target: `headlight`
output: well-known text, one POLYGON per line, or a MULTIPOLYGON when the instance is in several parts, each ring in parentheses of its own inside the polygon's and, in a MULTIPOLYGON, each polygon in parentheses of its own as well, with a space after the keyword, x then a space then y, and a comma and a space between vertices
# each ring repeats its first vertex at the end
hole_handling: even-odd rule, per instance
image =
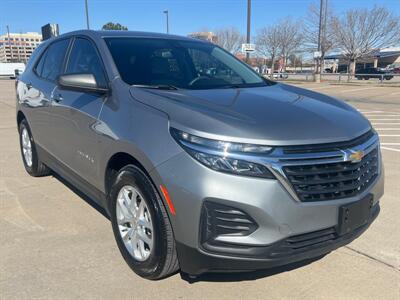
POLYGON ((269 154, 273 149, 269 146, 235 143, 204 138, 192 135, 173 128, 171 128, 171 133, 174 138, 191 156, 204 165, 216 171, 239 175, 275 179, 274 175, 265 166, 255 163, 232 157, 229 157, 233 154, 240 154, 244 155, 253 154, 269 154))

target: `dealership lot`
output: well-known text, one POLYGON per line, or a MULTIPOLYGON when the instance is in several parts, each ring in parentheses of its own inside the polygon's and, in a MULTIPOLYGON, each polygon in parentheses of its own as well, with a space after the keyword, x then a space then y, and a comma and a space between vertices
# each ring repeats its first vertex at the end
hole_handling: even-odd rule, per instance
POLYGON ((227 298, 282 299, 300 298, 311 299, 400 299, 400 217, 400 87, 390 87, 304 83, 295 83, 296 85, 331 95, 345 100, 366 115, 380 134, 386 175, 386 190, 381 202, 382 211, 377 220, 365 234, 349 245, 333 252, 319 260, 305 264, 270 271, 241 274, 224 274, 204 275, 191 284, 178 274, 157 282, 146 281, 135 275, 124 262, 117 249, 109 222, 99 208, 54 177, 32 178, 25 173, 20 157, 15 120, 15 107, 14 82, 10 80, 0 80, 0 299, 63 298, 135 298, 150 299, 156 297, 167 299, 223 299, 227 298))

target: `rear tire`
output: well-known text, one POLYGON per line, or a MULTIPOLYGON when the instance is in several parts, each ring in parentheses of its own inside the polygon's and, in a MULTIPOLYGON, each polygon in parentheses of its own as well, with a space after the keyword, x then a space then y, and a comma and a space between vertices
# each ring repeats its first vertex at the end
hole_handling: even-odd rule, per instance
POLYGON ((31 176, 35 177, 39 177, 48 175, 52 172, 48 167, 41 162, 38 156, 36 146, 29 126, 25 118, 19 124, 20 148, 23 162, 25 169, 31 176))
POLYGON ((128 165, 119 171, 111 188, 109 196, 109 209, 111 216, 111 221, 114 235, 119 249, 126 262, 135 273, 144 278, 155 280, 161 279, 174 273, 179 269, 179 265, 175 245, 175 241, 167 212, 161 199, 148 176, 140 169, 133 165, 128 165))

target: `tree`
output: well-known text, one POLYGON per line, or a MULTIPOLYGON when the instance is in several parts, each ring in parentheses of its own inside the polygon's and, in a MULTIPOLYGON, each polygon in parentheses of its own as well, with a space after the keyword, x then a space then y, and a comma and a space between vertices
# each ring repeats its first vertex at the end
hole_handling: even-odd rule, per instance
POLYGON ((353 75, 355 71, 356 60, 369 55, 374 50, 393 45, 400 42, 400 17, 394 15, 385 8, 376 6, 370 10, 366 9, 350 10, 345 13, 343 17, 336 19, 332 24, 338 46, 350 63, 350 71, 353 75))
POLYGON ((245 37, 241 34, 239 30, 233 27, 228 27, 230 28, 226 28, 220 29, 215 32, 217 37, 217 44, 226 50, 231 53, 236 53, 241 49, 241 45, 245 42, 245 37))
POLYGON ((267 27, 260 29, 255 39, 256 43, 256 48, 259 53, 267 58, 271 59, 270 69, 271 67, 271 78, 274 71, 274 66, 277 58, 280 53, 281 49, 281 43, 279 25, 272 25, 267 27))
POLYGON ((286 70, 287 59, 289 55, 299 50, 300 47, 303 43, 303 26, 302 22, 298 21, 294 21, 290 18, 287 18, 282 21, 278 23, 279 29, 279 36, 280 42, 279 42, 281 49, 281 53, 283 60, 283 70, 286 70))
MULTIPOLYGON (((309 6, 307 15, 305 19, 304 26, 304 46, 305 50, 309 52, 313 52, 318 51, 319 30, 320 14, 320 9, 317 5, 313 4, 309 6)), ((336 47, 336 43, 335 34, 333 28, 333 24, 335 20, 331 7, 325 5, 322 15, 322 19, 321 46, 320 44, 321 57, 320 62, 323 62, 325 55, 336 47)))
POLYGON ((109 23, 107 23, 102 26, 102 30, 125 30, 125 31, 129 29, 127 27, 122 25, 119 23, 107 22, 109 23))

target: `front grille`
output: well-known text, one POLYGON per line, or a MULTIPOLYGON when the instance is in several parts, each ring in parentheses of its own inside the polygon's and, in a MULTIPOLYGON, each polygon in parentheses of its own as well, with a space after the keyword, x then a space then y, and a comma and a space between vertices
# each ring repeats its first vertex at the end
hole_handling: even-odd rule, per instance
POLYGON ((327 143, 323 144, 307 145, 291 146, 287 146, 283 147, 283 152, 286 154, 295 154, 314 153, 329 152, 333 150, 344 149, 349 149, 364 143, 371 139, 374 135, 374 131, 371 130, 352 140, 343 142, 327 143))
POLYGON ((308 165, 284 166, 284 171, 299 199, 304 202, 321 201, 345 198, 355 196, 366 190, 374 181, 378 175, 378 147, 367 154, 360 162, 354 163, 349 161, 343 162, 327 163, 308 165))

